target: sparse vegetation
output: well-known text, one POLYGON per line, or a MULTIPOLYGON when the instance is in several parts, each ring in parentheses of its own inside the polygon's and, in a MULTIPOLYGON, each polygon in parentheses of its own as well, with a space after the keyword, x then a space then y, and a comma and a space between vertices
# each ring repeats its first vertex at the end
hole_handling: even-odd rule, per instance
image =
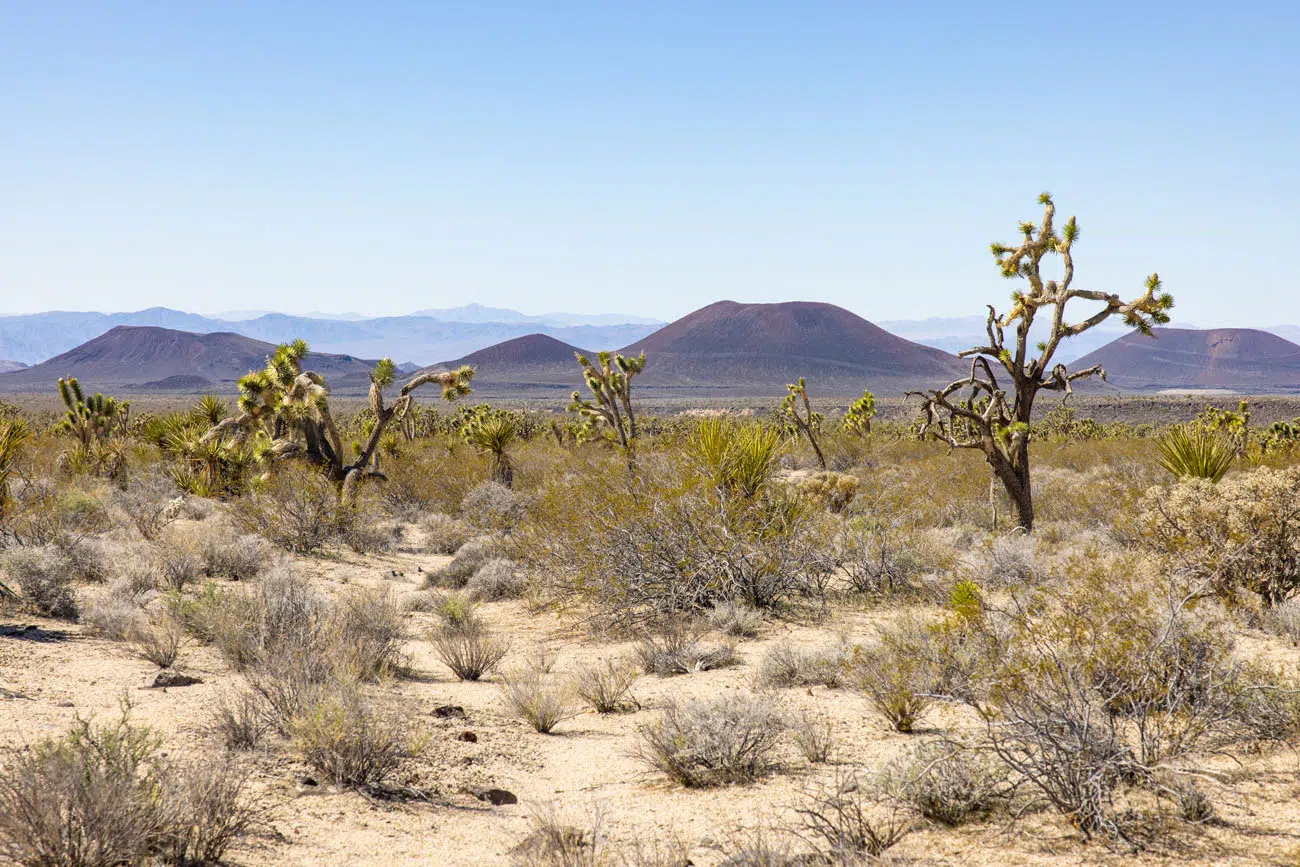
POLYGON ((693 787, 748 783, 771 771, 775 764, 775 748, 785 729, 780 713, 768 699, 737 694, 708 700, 666 703, 659 719, 641 728, 640 756, 643 762, 684 786, 693 787))

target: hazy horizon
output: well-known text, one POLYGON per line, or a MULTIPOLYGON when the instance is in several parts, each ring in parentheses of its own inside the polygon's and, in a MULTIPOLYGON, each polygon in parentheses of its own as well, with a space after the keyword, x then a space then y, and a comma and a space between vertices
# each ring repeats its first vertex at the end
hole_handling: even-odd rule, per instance
POLYGON ((1173 323, 1228 326, 1300 321, 1300 287, 1289 260, 1300 175, 1292 152, 1300 127, 1294 86, 1300 66, 1291 45, 1300 9, 1178 6, 1176 10, 1111 3, 1036 11, 1032 22, 965 4, 665 4, 381 3, 348 9, 279 1, 249 6, 55 2, 10 6, 0 36, 6 206, 0 210, 0 315, 62 310, 342 311, 381 317, 475 302, 527 312, 615 312, 669 321, 712 301, 826 300, 874 321, 972 315, 1008 297, 986 248, 1041 212, 1034 199, 1045 188, 1082 224, 1077 286, 1134 295, 1155 270, 1178 300, 1173 323))

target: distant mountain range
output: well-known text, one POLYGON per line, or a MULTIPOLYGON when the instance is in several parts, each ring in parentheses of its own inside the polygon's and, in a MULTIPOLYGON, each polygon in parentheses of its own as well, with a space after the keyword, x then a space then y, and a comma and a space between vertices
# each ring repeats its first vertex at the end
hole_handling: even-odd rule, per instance
POLYGON ((504 340, 538 331, 568 342, 599 346, 620 346, 646 335, 664 323, 629 316, 553 314, 539 317, 473 304, 463 307, 399 316, 355 320, 267 313, 246 319, 230 320, 162 308, 126 313, 58 312, 0 317, 0 359, 33 364, 52 358, 108 331, 117 325, 150 326, 198 333, 231 332, 275 344, 300 337, 321 352, 377 358, 386 356, 421 365, 468 353, 504 340))
POLYGON ((1071 368, 1079 370, 1099 363, 1107 371, 1109 384, 1120 389, 1152 391, 1222 389, 1246 392, 1268 393, 1300 391, 1300 346, 1272 333, 1255 329, 1206 329, 1156 328, 1151 337, 1132 332, 1075 361, 1071 368))

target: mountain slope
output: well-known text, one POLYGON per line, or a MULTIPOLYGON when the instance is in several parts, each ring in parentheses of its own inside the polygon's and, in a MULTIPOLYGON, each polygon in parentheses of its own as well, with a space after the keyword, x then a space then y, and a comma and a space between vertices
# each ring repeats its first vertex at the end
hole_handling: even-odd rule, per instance
POLYGON ((519 390, 559 390, 570 391, 582 385, 582 378, 574 353, 590 354, 583 350, 544 334, 536 333, 505 341, 456 359, 426 368, 428 371, 452 369, 465 365, 476 367, 473 385, 477 393, 498 394, 519 390))
POLYGON ((703 308, 620 350, 626 355, 645 351, 649 360, 642 382, 648 385, 669 385, 751 391, 756 394, 781 393, 787 383, 806 376, 813 394, 851 394, 866 388, 879 391, 898 391, 946 380, 960 373, 961 365, 955 357, 940 350, 907 341, 842 308, 817 301, 751 305, 724 300, 703 308))
POLYGON ((1234 328, 1197 330, 1190 329, 1158 328, 1151 337, 1133 332, 1075 361, 1070 368, 1077 370, 1100 363, 1107 372, 1109 384, 1123 389, 1150 390, 1183 388, 1218 389, 1264 392, 1300 390, 1300 346, 1266 331, 1234 328))
MULTIPOLYGON (((58 378, 74 375, 91 390, 164 391, 202 392, 208 390, 231 391, 237 379, 249 371, 263 367, 276 346, 230 332, 200 334, 148 326, 118 326, 88 342, 43 363, 15 372, 0 374, 0 391, 44 391, 53 388, 58 378)), ((333 390, 364 388, 375 363, 348 356, 312 352, 307 365, 324 375, 333 390)))

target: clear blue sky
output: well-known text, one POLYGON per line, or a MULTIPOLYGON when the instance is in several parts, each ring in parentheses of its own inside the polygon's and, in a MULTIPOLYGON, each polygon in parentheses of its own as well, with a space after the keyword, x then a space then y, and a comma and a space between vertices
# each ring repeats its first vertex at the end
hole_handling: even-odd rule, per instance
POLYGON ((475 301, 527 310, 615 311, 672 318, 713 300, 827 300, 876 320, 976 313, 1008 296, 986 249, 991 239, 1012 239, 1017 220, 1038 216, 1035 196, 1046 188, 1080 221, 1079 285, 1131 293, 1156 269, 1179 301, 1175 319, 1200 325, 1300 322, 1296 211, 1300 195, 1300 3, 650 2, 114 2, 0 1, 0 314, 56 308, 122 310, 160 304, 201 311, 255 308, 396 313, 475 301))

